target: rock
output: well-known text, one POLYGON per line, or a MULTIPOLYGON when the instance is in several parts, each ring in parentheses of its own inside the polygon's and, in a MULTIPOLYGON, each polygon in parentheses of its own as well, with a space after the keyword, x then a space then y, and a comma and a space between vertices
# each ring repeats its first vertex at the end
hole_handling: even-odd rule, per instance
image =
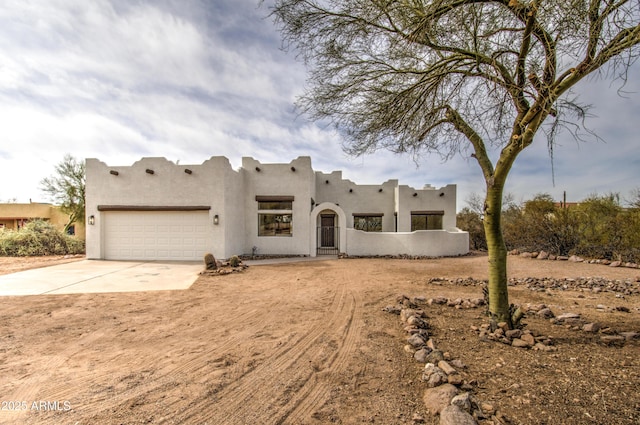
POLYGON ((521 334, 522 336, 522 331, 518 329, 514 329, 512 330, 508 330, 504 333, 506 337, 511 339, 516 338, 520 338, 521 334))
POLYGON ((414 309, 402 309, 400 313, 400 318, 403 322, 407 322, 407 320, 411 317, 413 317, 416 313, 414 309))
POLYGON ((519 338, 523 341, 530 347, 532 347, 535 343, 536 342, 534 337, 532 334, 528 333, 525 333, 519 338))
POLYGON ((438 387, 426 389, 423 396, 423 401, 427 410, 434 416, 440 413, 445 408, 450 405, 451 399, 458 394, 458 389, 454 386, 450 384, 445 384, 438 387))
POLYGON ((385 307, 382 310, 391 314, 400 315, 401 311, 400 307, 389 305, 385 307))
POLYGON ((568 258, 568 261, 573 262, 584 262, 584 258, 583 260, 581 257, 574 255, 573 255, 568 258))
POLYGON ((490 416, 495 414, 496 410, 494 406, 492 404, 484 402, 481 402, 479 407, 483 413, 490 416))
POLYGON ((545 319, 550 319, 554 317, 555 316, 551 309, 545 307, 537 312, 536 314, 540 317, 544 318, 545 319))
POLYGON ((472 405, 471 400, 471 396, 469 392, 465 392, 454 396, 450 404, 458 406, 462 410, 471 413, 471 409, 472 405))
POLYGON ((444 354, 441 350, 435 349, 434 349, 428 354, 427 358, 427 362, 437 364, 439 361, 444 360, 444 354))
POLYGON ((449 405, 443 409, 440 413, 440 425, 477 425, 477 421, 468 413, 462 410, 456 405, 449 405))
POLYGON ((558 261, 566 261, 570 258, 566 256, 557 256, 556 259, 558 261))
POLYGON ((438 304, 436 305, 446 304, 448 301, 448 299, 444 297, 434 297, 436 298, 429 299, 427 303, 431 305, 432 304, 438 304))
POLYGON ((572 313, 564 313, 556 317, 556 320, 560 322, 565 321, 569 319, 580 319, 580 314, 572 313))
POLYGON ((515 347, 522 348, 528 348, 532 346, 528 344, 528 343, 519 338, 516 338, 512 340, 511 345, 515 347))
POLYGON ((582 330, 586 332, 595 333, 599 331, 601 327, 600 323, 594 322, 593 323, 589 323, 584 325, 582 328, 582 330))
POLYGON ((620 267, 622 263, 621 261, 614 261, 609 264, 610 267, 620 267))
POLYGON ((425 339, 420 335, 418 334, 414 334, 407 338, 407 343, 411 345, 411 346, 415 348, 419 348, 425 345, 425 339))
POLYGON ((549 255, 548 253, 544 251, 540 251, 540 252, 536 258, 542 260, 548 259, 549 255))
POLYGON ((484 306, 486 303, 484 299, 482 298, 474 298, 476 299, 471 299, 471 304, 476 307, 484 306))
POLYGON ((416 316, 412 316, 407 319, 407 323, 408 325, 417 327, 418 328, 425 329, 429 328, 427 322, 423 319, 419 317, 416 316))
POLYGON ((442 360, 438 362, 438 367, 448 375, 450 375, 456 373, 456 369, 453 367, 447 362, 443 360, 442 360))
POLYGON ((625 337, 626 341, 630 341, 634 339, 639 339, 640 337, 640 333, 631 331, 629 332, 620 332, 620 334, 618 335, 625 337))
POLYGON ((449 363, 453 366, 458 369, 464 369, 466 368, 466 364, 465 364, 459 359, 455 359, 449 362, 449 363))
POLYGON ((447 383, 457 386, 463 385, 464 381, 461 375, 455 373, 447 376, 447 383))
POLYGON ((427 356, 431 351, 428 347, 423 347, 415 352, 414 355, 414 359, 418 362, 423 363, 427 363, 427 356))
POLYGON ((427 363, 423 371, 422 378, 423 381, 426 382, 427 387, 432 388, 440 386, 447 382, 447 377, 445 373, 438 367, 431 363, 427 363))
POLYGON ((604 335, 600 337, 600 340, 604 343, 608 345, 616 345, 624 343, 626 339, 625 336, 619 335, 604 335))

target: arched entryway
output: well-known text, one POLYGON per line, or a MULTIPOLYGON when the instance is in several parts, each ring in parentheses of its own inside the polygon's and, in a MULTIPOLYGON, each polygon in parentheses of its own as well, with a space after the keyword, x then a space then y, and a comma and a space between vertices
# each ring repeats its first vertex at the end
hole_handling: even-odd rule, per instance
POLYGON ((346 221, 344 213, 340 207, 331 203, 324 203, 316 206, 312 211, 311 216, 311 223, 315 223, 315 228, 311 240, 314 245, 311 251, 316 255, 336 255, 344 251, 345 237, 343 228, 346 221))

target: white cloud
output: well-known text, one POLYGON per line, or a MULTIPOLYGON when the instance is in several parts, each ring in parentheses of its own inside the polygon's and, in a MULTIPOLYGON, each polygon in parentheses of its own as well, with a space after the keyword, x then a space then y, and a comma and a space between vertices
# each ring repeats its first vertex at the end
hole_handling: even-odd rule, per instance
MULTIPOLYGON (((419 157, 417 164, 409 157, 382 151, 354 159, 343 154, 340 137, 332 130, 297 115, 292 102, 304 89, 305 71, 294 55, 281 52, 279 34, 256 0, 178 1, 74 0, 6 1, 0 11, 0 126, 2 133, 0 152, 0 201, 11 198, 43 200, 37 185, 68 152, 78 157, 96 157, 112 165, 132 164, 143 156, 161 156, 183 163, 200 163, 215 155, 227 156, 236 168, 242 156, 252 156, 263 162, 287 162, 301 155, 311 155, 315 169, 327 172, 342 170, 344 177, 363 184, 378 184, 390 179, 418 188, 429 182, 435 186, 458 183, 458 205, 462 208, 469 193, 483 193, 484 183, 476 160, 459 156, 443 164, 438 156, 419 157)), ((506 190, 527 197, 546 191, 559 198, 565 189, 574 201, 593 192, 619 191, 623 194, 640 185, 635 123, 640 110, 637 92, 640 87, 640 73, 636 65, 625 88, 632 93, 621 99, 606 81, 583 81, 584 102, 596 104, 595 118, 589 122, 608 144, 594 142, 578 146, 565 134, 555 150, 555 188, 552 183, 550 162, 543 138, 519 157, 509 178, 506 190)))

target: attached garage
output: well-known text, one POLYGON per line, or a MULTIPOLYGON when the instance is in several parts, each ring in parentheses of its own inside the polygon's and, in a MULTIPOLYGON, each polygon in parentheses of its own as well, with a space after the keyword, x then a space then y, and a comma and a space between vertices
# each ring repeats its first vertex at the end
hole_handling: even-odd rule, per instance
POLYGON ((102 223, 104 260, 150 260, 201 261, 203 257, 211 248, 211 233, 209 215, 209 207, 184 207, 180 209, 173 207, 134 207, 100 206, 102 223))

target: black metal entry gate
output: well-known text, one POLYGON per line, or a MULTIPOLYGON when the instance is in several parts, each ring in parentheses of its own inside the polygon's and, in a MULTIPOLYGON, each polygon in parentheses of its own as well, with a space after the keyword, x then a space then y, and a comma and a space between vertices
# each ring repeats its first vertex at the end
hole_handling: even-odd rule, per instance
POLYGON ((317 255, 337 255, 339 252, 339 227, 329 226, 321 226, 317 228, 317 255))

